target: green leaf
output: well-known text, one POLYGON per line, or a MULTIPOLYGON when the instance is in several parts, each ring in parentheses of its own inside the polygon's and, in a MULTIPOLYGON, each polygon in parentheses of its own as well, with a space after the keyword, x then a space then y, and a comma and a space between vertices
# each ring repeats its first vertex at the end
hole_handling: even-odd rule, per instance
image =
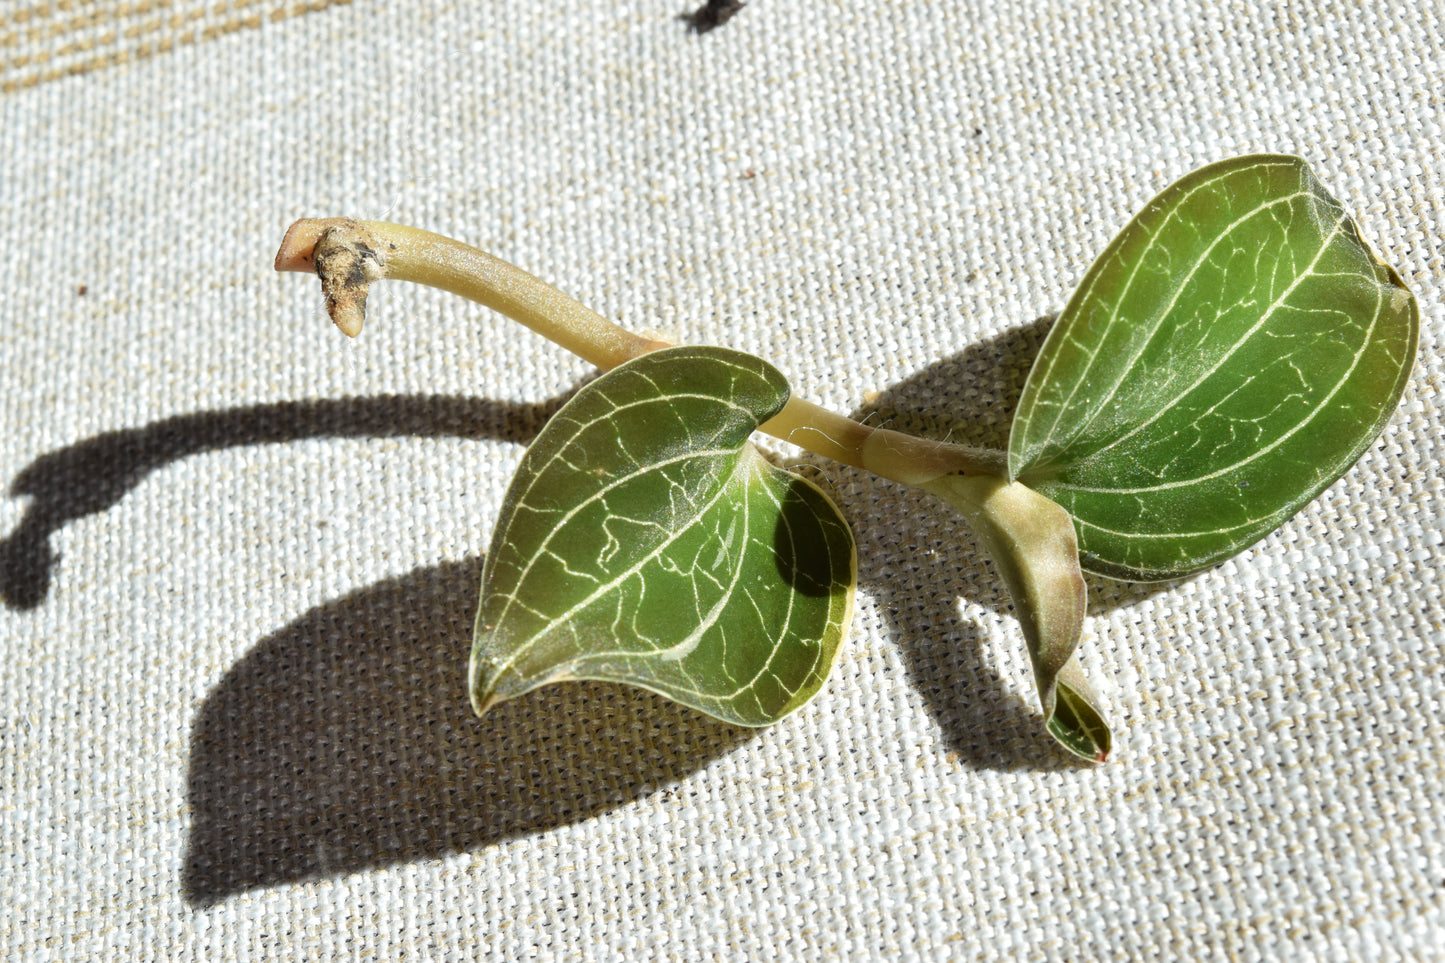
POLYGON ((607 373, 581 391, 551 419, 524 457, 507 495, 486 563, 470 672, 472 701, 478 711, 542 685, 565 680, 609 680, 645 687, 731 723, 753 726, 769 724, 804 704, 823 685, 851 618, 857 563, 851 530, 828 498, 808 481, 770 465, 748 441, 750 433, 785 405, 790 391, 781 373, 758 358, 717 347, 679 347, 648 353, 607 373))
POLYGON ((1111 749, 1111 734, 1074 654, 1081 636, 1087 592, 1080 570, 1074 528, 1066 511, 1023 485, 992 476, 948 475, 930 481, 920 486, 939 496, 966 517, 983 542, 1008 587, 1026 639, 1048 731, 1065 749, 1086 760, 1103 762, 1111 749))
POLYGON ((1328 194, 1301 159, 1284 156, 1250 156, 1205 167, 1169 187, 1121 232, 1090 270, 1048 336, 1026 384, 1010 438, 1010 475, 1062 505, 1075 520, 1083 565, 1104 575, 1141 579, 1173 578, 1222 561, 1271 532, 1347 470, 1383 428, 1399 399, 1413 362, 1419 327, 1417 304, 1396 273, 1377 259, 1338 202, 1328 194))

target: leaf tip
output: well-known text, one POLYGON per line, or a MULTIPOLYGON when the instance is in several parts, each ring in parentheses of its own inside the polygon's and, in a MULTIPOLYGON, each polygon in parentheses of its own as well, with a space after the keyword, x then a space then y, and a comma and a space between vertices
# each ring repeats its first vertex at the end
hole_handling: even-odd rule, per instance
POLYGON ((468 689, 471 705, 476 716, 481 718, 498 703, 515 694, 504 692, 496 673, 486 671, 487 662, 474 650, 468 667, 469 682, 468 689))
POLYGON ((471 700, 475 715, 479 718, 483 716, 493 707, 504 699, 502 695, 494 691, 479 692, 473 691, 471 700))
POLYGON ((1059 744, 1077 758, 1090 763, 1100 764, 1106 761, 1112 750, 1112 736, 1110 726, 1092 703, 1095 699, 1084 684, 1074 688, 1061 682, 1056 689, 1054 709, 1047 723, 1048 732, 1059 744))

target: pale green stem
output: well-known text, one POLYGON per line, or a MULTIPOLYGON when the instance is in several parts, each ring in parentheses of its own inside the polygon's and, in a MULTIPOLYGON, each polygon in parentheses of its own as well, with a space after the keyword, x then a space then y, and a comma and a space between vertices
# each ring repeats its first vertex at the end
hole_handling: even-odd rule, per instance
MULTIPOLYGON (((291 226, 276 257, 276 270, 320 274, 331 318, 350 337, 360 332, 369 282, 386 278, 410 281, 445 290, 477 302, 519 322, 605 371, 668 343, 629 332, 527 272, 464 243, 423 230, 385 222, 338 219, 302 219, 291 226)), ((783 411, 760 427, 762 431, 817 454, 913 486, 950 474, 1006 474, 1004 453, 928 440, 887 429, 872 428, 793 396, 783 411)))

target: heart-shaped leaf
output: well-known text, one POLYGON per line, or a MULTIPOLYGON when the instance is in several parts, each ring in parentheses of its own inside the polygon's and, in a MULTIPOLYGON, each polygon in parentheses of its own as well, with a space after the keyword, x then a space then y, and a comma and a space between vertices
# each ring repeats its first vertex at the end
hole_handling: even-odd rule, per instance
POLYGON ((651 689, 731 723, 754 726, 771 723, 807 702, 826 679, 850 620, 857 572, 852 531, 828 498, 810 482, 770 465, 748 441, 749 434, 786 404, 790 389, 780 372, 756 357, 716 347, 678 347, 651 352, 617 368, 588 385, 554 416, 527 452, 510 487, 487 560, 470 670, 472 701, 477 710, 551 682, 582 679, 619 681, 651 689))
POLYGON ((1083 565, 1102 574, 1139 579, 1172 578, 1214 564, 1271 532, 1349 468, 1387 423, 1408 378, 1418 338, 1418 307, 1398 276, 1367 248, 1349 217, 1298 157, 1252 155, 1204 167, 1169 187, 1121 232, 1090 270, 1045 341, 1024 389, 1010 439, 1010 475, 1065 507, 1075 521, 1083 565))

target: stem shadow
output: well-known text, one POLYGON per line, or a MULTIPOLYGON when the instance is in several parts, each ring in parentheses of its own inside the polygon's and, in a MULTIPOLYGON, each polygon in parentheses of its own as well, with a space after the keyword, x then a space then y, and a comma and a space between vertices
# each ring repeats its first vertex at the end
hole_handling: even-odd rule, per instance
POLYGON ((263 641, 229 672, 203 703, 193 730, 189 786, 192 825, 184 867, 184 889, 190 903, 204 906, 244 890, 461 852, 580 821, 677 781, 750 738, 754 730, 728 726, 641 689, 598 683, 552 685, 499 705, 477 720, 468 705, 466 668, 481 570, 480 558, 417 570, 318 607, 263 641))
POLYGON ((142 427, 105 433, 44 455, 19 472, 9 493, 31 499, 17 528, 0 543, 0 598, 11 610, 31 610, 46 599, 59 558, 50 537, 71 521, 110 509, 156 469, 183 458, 225 448, 317 438, 442 437, 528 442, 571 392, 539 403, 523 403, 445 396, 388 396, 276 403, 172 417, 142 427))
MULTIPOLYGON (((859 526, 860 583, 875 597, 905 658, 912 685, 925 700, 951 753, 971 766, 1003 770, 1056 770, 1076 767, 1075 761, 1046 735, 1042 710, 1012 692, 985 656, 977 626, 960 618, 957 600, 965 595, 997 611, 1013 611, 1005 588, 962 518, 932 505, 915 512, 912 501, 932 498, 880 480, 890 490, 881 496, 900 505, 888 514, 903 520, 900 527, 881 534, 876 526, 859 526), (961 550, 974 564, 960 572, 955 565, 961 550)), ((935 363, 889 388, 851 414, 864 423, 983 448, 1006 449, 1012 418, 1029 370, 1055 317, 1045 316, 935 363)), ((874 512, 866 506, 854 513, 863 517, 874 512)))

